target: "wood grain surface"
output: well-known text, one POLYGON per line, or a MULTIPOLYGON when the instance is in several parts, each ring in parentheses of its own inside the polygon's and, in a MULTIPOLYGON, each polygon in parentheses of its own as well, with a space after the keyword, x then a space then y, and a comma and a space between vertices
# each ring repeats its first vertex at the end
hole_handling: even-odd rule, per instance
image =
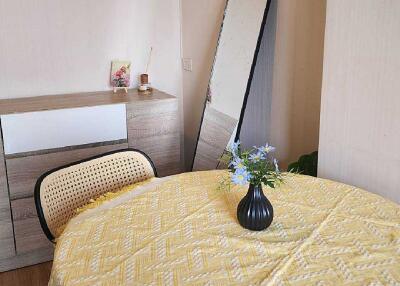
POLYGON ((216 169, 218 165, 220 157, 221 157, 235 129, 237 122, 237 120, 216 110, 208 105, 205 110, 201 131, 194 162, 193 170, 195 171, 216 169))
POLYGON ((46 248, 53 248, 53 244, 48 240, 44 233, 42 229, 38 218, 33 196, 29 198, 21 199, 12 201, 11 205, 12 207, 14 227, 16 246, 16 250, 18 255, 31 252, 35 250, 46 248))
POLYGON ((80 146, 74 146, 75 149, 64 151, 60 151, 52 153, 45 153, 36 155, 32 154, 29 156, 6 159, 11 200, 33 196, 34 187, 39 176, 48 171, 57 167, 100 154, 115 150, 127 148, 129 144, 125 143, 120 144, 113 144, 94 147, 90 147, 91 144, 83 146, 86 148, 80 148, 80 146))
POLYGON ((13 228, 11 218, 10 205, 10 201, 8 192, 6 171, 4 159, 3 147, 1 129, 0 127, 0 259, 6 258, 15 255, 15 250, 13 228))
POLYGON ((163 99, 172 99, 176 97, 155 89, 153 89, 152 95, 143 95, 135 89, 130 89, 127 94, 122 91, 115 93, 112 91, 105 91, 91 92, 56 95, 49 95, 25 98, 5 99, 0 100, 0 115, 38 111, 74 108, 107 105, 126 103, 146 102, 163 99))
MULTIPOLYGON (((0 260, 0 272, 8 271, 9 270, 27 266, 27 265, 31 265, 45 262, 53 260, 54 248, 47 248, 41 249, 25 254, 18 255, 5 259, 0 260)), ((31 284, 22 284, 25 285, 33 285, 31 284)), ((9 285, 15 285, 14 283, 9 285)), ((3 284, 0 283, 0 285, 5 285, 3 284)), ((4 284, 7 285, 9 284, 4 284)))
POLYGON ((146 153, 152 160, 156 167, 159 176, 165 176, 178 173, 182 171, 180 156, 180 131, 178 107, 178 99, 172 99, 151 103, 143 102, 135 104, 127 104, 127 115, 128 137, 129 147, 138 149, 146 153))
POLYGON ((15 270, 6 272, 0 273, 0 285, 9 286, 44 286, 48 285, 48 283, 50 276, 52 264, 51 262, 47 262, 36 265, 15 270))

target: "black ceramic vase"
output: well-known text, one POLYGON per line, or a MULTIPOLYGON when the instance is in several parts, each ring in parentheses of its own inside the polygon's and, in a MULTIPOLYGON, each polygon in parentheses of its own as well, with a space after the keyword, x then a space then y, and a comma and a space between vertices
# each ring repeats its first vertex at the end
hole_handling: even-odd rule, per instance
POLYGON ((273 218, 273 208, 270 202, 263 193, 261 185, 254 186, 253 184, 250 184, 248 192, 244 198, 239 202, 237 209, 237 217, 239 222, 241 226, 247 229, 255 231, 260 231, 265 229, 269 227, 272 222, 273 218))

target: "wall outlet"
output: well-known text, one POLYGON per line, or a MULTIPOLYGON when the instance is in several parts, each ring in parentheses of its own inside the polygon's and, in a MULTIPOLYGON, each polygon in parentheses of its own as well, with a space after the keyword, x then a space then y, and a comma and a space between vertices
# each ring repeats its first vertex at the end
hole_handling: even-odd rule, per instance
POLYGON ((182 59, 183 65, 183 69, 186 71, 192 72, 193 68, 193 62, 191 58, 184 58, 182 59))

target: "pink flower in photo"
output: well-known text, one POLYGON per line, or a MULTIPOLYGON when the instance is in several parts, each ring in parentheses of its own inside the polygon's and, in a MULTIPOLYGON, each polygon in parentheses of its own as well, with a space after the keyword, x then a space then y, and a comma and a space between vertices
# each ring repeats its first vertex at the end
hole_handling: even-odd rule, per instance
POLYGON ((111 85, 114 87, 129 87, 130 85, 130 67, 131 65, 129 61, 113 61, 112 64, 111 81, 111 85))

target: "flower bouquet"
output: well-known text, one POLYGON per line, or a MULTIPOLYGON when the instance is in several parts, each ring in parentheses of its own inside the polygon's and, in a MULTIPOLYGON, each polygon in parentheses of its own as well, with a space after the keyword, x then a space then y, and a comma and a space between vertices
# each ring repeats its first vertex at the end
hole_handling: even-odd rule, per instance
POLYGON ((272 223, 273 217, 273 208, 271 204, 264 194, 262 188, 262 184, 271 188, 277 187, 284 180, 278 166, 278 161, 271 155, 276 149, 267 143, 265 146, 258 147, 254 147, 248 150, 241 150, 240 142, 234 142, 228 146, 226 153, 222 156, 222 161, 228 165, 229 169, 232 174, 231 179, 232 183, 238 185, 249 185, 248 193, 240 202, 237 209, 237 217, 241 225, 246 228, 252 230, 261 230, 265 229, 272 223))
POLYGON ((130 77, 131 63, 128 61, 113 61, 112 63, 111 76, 111 83, 112 87, 117 88, 128 88, 130 85, 130 77))

